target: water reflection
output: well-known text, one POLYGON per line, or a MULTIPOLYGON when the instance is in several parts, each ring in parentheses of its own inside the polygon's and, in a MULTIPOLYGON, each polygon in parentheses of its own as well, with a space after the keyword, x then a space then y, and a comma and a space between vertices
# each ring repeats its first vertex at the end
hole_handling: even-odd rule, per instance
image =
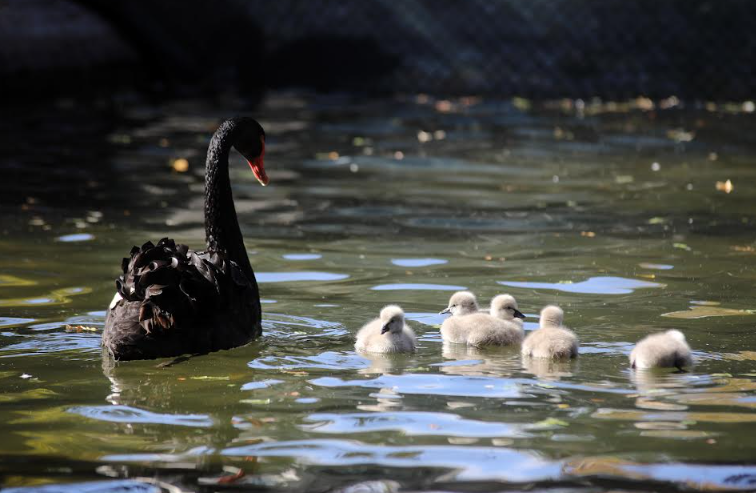
POLYGON ((568 282, 553 283, 541 282, 524 282, 498 281, 499 284, 512 287, 538 289, 549 289, 572 293, 597 294, 605 294, 612 295, 629 294, 638 289, 647 288, 662 288, 666 285, 658 283, 618 277, 592 277, 584 281, 573 283, 572 281, 568 282))

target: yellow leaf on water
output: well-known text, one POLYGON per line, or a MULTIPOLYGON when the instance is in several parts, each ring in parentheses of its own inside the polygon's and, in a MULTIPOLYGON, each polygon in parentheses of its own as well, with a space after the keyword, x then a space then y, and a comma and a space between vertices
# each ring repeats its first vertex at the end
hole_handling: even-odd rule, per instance
POLYGON ((708 317, 735 316, 745 316, 754 315, 754 310, 741 310, 710 306, 694 306, 686 311, 682 311, 670 312, 662 314, 663 317, 685 319, 696 319, 708 317))
POLYGON ((715 185, 717 191, 722 191, 728 194, 732 192, 734 189, 734 187, 730 179, 729 179, 724 182, 718 181, 717 181, 715 185))
POLYGON ((179 158, 174 160, 171 164, 172 168, 177 172, 182 173, 188 171, 189 165, 188 160, 183 158, 179 158))

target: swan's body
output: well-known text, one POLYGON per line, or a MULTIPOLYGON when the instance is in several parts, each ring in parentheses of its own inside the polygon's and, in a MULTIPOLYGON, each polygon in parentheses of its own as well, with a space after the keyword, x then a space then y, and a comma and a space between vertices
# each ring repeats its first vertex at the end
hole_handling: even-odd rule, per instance
POLYGON ((506 295, 497 296, 492 302, 490 314, 480 312, 475 296, 469 292, 464 291, 455 293, 451 298, 448 307, 441 313, 449 313, 453 315, 444 321, 440 330, 443 340, 448 342, 466 344, 477 347, 493 345, 508 345, 521 343, 524 334, 522 322, 516 318, 524 317, 517 309, 516 302, 513 297, 506 295))
POLYGON ((690 348, 684 335, 679 330, 669 330, 665 332, 653 334, 646 337, 637 343, 630 355, 631 368, 676 367, 681 370, 683 367, 692 365, 692 357, 690 348))
POLYGON ((363 326, 357 334, 355 348, 359 351, 375 353, 393 353, 414 352, 416 338, 414 332, 405 322, 403 309, 395 305, 388 305, 381 310, 380 316, 363 326))
POLYGON ((578 353, 578 339, 574 333, 562 325, 564 313, 562 309, 554 305, 545 307, 542 311, 539 324, 540 328, 530 333, 525 339, 522 346, 522 357, 527 358, 567 359, 577 357, 578 353))
POLYGON ((234 118, 221 124, 210 142, 206 163, 205 222, 207 251, 197 252, 164 237, 156 246, 149 242, 140 247, 134 247, 122 264, 123 274, 116 280, 117 294, 108 310, 102 342, 109 353, 117 360, 148 359, 214 351, 243 345, 261 334, 261 311, 257 283, 245 249, 232 198, 228 172, 228 155, 232 145, 248 160, 258 180, 268 184, 263 165, 264 147, 264 132, 257 122, 249 118, 234 118))

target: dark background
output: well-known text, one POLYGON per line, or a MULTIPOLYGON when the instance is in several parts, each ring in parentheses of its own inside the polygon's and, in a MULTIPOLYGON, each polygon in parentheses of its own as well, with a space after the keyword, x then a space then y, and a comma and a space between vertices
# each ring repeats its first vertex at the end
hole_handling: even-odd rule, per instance
POLYGON ((161 0, 0 0, 0 93, 4 102, 42 100, 67 94, 96 97, 133 91, 159 98, 231 94, 257 99, 266 89, 295 88, 376 95, 421 92, 439 95, 519 96, 537 99, 566 97, 619 99, 640 96, 661 98, 673 95, 686 100, 746 100, 756 93, 753 57, 756 47, 756 2, 745 0, 485 0, 452 1, 448 0, 318 0, 306 1, 284 0, 161 0))

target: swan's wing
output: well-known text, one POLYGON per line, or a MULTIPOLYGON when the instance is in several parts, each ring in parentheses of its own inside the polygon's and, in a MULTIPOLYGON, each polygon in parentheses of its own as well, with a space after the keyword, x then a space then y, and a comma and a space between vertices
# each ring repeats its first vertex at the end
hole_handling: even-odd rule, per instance
POLYGON ((139 307, 137 319, 142 328, 148 333, 176 330, 189 325, 198 318, 211 313, 219 307, 224 291, 235 285, 241 286, 246 277, 234 263, 226 261, 221 254, 204 252, 198 253, 181 244, 177 244, 171 239, 163 238, 155 246, 150 242, 131 250, 130 258, 122 259, 123 275, 116 280, 117 293, 127 302, 137 302, 139 307))

